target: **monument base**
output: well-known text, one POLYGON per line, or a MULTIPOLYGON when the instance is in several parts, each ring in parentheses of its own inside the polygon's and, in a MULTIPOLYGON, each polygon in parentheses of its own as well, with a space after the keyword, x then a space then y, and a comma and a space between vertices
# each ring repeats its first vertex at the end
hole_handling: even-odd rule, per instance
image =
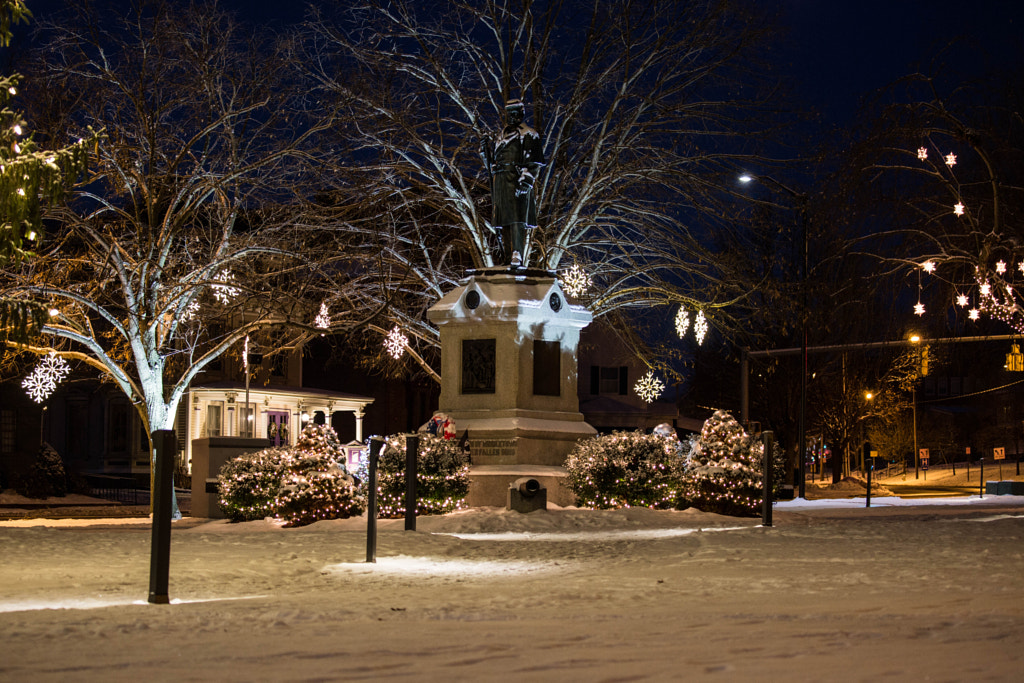
POLYGON ((576 419, 559 419, 555 416, 475 417, 468 417, 454 411, 448 414, 454 419, 460 432, 468 431, 468 442, 473 464, 483 466, 537 465, 546 466, 562 466, 567 456, 579 440, 596 434, 596 430, 581 419, 581 415, 576 419))
POLYGON ((575 504, 575 497, 565 484, 567 474, 563 467, 529 465, 511 466, 489 465, 474 465, 470 471, 470 485, 466 503, 471 507, 505 507, 507 503, 509 485, 518 479, 528 477, 535 479, 546 489, 548 503, 564 507, 575 504))

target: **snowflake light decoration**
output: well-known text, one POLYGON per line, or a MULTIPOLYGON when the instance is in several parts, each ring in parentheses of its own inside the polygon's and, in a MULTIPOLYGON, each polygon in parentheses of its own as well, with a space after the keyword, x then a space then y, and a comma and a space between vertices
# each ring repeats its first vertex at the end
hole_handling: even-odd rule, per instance
POLYGON ((403 355, 405 349, 408 345, 408 339, 401 331, 397 324, 385 338, 384 346, 387 353, 397 360, 403 355))
POLYGON ((917 316, 923 316, 925 312, 925 307, 922 303, 918 302, 914 307, 914 311, 917 316))
POLYGON ((968 317, 973 321, 979 320, 980 314, 979 309, 972 308, 969 312, 968 317))
POLYGON ((1024 272, 1024 261, 1021 261, 1018 265, 1018 270, 1020 270, 1023 274, 1024 272))
POLYGON ((945 162, 947 166, 951 167, 956 165, 957 161, 956 154, 950 153, 945 156, 945 162))
POLYGON ((917 149, 917 158, 922 161, 927 159, 928 155, 928 151, 926 147, 923 146, 917 149))
POLYGON ((652 402, 660 396, 664 389, 664 384, 657 378, 653 376, 653 371, 648 371, 648 373, 635 384, 634 389, 638 396, 648 403, 652 402))
POLYGON ((330 320, 329 311, 326 302, 322 302, 318 313, 315 319, 314 324, 317 328, 326 329, 330 327, 330 320))
POLYGON ((968 305, 968 297, 962 294, 957 297, 956 301, 958 306, 964 307, 968 305))
POLYGON ((215 275, 214 280, 223 284, 217 284, 213 285, 213 293, 215 298, 221 303, 227 305, 233 299, 239 295, 240 290, 236 287, 230 285, 235 279, 233 273, 226 269, 215 275))
POLYGON ((588 273, 579 265, 574 263, 570 268, 564 271, 560 283, 566 293, 573 297, 579 297, 586 293, 592 284, 592 280, 588 273))
POLYGON ((683 338, 689 326, 689 314, 683 306, 680 307, 675 317, 675 328, 677 333, 680 338, 683 338))
POLYGON ((702 344, 708 330, 708 324, 703 311, 702 310, 697 313, 694 323, 694 332, 698 345, 702 344))
POLYGON ((200 306, 197 301, 192 301, 187 305, 179 318, 181 322, 189 322, 195 318, 199 312, 200 306))
POLYGON ((63 358, 52 352, 40 361, 33 371, 22 383, 29 396, 37 403, 43 403, 55 389, 58 384, 66 377, 70 370, 69 366, 63 358))
POLYGON ((954 215, 960 216, 964 214, 965 209, 964 205, 960 202, 954 205, 954 215))
POLYGON ((929 260, 922 264, 923 270, 928 273, 932 273, 936 270, 936 265, 934 261, 929 260))
POLYGON ((995 269, 998 274, 1005 274, 1006 272, 1007 265, 1004 261, 1000 260, 995 264, 995 269))

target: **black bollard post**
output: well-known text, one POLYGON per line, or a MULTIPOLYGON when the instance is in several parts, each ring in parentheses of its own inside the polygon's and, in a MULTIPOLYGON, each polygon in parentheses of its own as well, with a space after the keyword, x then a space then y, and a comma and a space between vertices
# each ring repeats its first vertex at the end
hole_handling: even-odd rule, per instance
POLYGON ((418 435, 409 435, 406 441, 406 479, 405 522, 405 530, 416 531, 417 477, 417 460, 419 439, 418 435))
POLYGON ((871 501, 871 486, 872 472, 874 468, 874 463, 873 458, 867 467, 867 480, 866 503, 866 507, 869 508, 871 501))
POLYGON ((770 430, 762 433, 763 445, 763 478, 762 525, 770 528, 773 524, 772 519, 772 473, 771 468, 773 444, 773 434, 770 430))
POLYGON ((982 499, 984 496, 985 487, 984 466, 984 459, 982 456, 979 461, 980 472, 979 477, 979 495, 982 499))
POLYGON ((375 563, 376 559, 378 502, 377 497, 377 470, 379 455, 384 441, 375 437, 370 439, 368 466, 368 517, 366 562, 375 563))
POLYGON ((169 561, 171 529, 173 483, 173 468, 176 451, 176 436, 174 430, 159 430, 152 433, 152 440, 154 453, 153 484, 153 512, 151 546, 150 583, 148 602, 154 604, 169 604, 169 561))

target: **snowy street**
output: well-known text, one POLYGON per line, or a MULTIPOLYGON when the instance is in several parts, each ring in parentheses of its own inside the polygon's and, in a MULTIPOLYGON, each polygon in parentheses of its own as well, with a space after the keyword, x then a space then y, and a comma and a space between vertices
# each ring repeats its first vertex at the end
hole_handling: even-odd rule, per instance
POLYGON ((689 511, 552 509, 525 515, 490 507, 419 520, 417 532, 403 532, 401 520, 381 521, 377 564, 366 564, 365 519, 322 522, 301 529, 283 529, 267 521, 236 524, 186 519, 174 526, 169 606, 146 605, 150 531, 147 519, 92 522, 25 520, 0 523, 0 610, 4 645, 0 673, 4 680, 527 680, 811 680, 924 679, 1019 680, 1024 668, 1024 575, 1021 557, 1024 498, 1003 496, 965 504, 859 508, 832 501, 797 501, 776 507, 773 528, 761 528, 758 519, 736 519, 689 511))

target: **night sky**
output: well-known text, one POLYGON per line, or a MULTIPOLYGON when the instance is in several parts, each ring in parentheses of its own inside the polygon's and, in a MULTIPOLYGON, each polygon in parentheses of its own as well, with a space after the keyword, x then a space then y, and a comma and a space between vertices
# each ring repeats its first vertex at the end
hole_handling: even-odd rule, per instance
MULTIPOLYGON (((979 73, 991 67, 1019 69, 1024 62, 1024 0, 774 0, 748 0, 777 13, 782 30, 769 56, 775 76, 792 87, 799 107, 821 110, 824 124, 841 126, 850 123, 861 97, 920 67, 928 72, 933 55, 956 39, 966 39, 949 63, 966 73, 979 73)), ((274 0, 221 0, 221 6, 237 11, 241 19, 255 23, 276 24, 300 19, 305 3, 274 0)), ((64 6, 63 0, 28 0, 28 4, 39 19, 64 6)))

